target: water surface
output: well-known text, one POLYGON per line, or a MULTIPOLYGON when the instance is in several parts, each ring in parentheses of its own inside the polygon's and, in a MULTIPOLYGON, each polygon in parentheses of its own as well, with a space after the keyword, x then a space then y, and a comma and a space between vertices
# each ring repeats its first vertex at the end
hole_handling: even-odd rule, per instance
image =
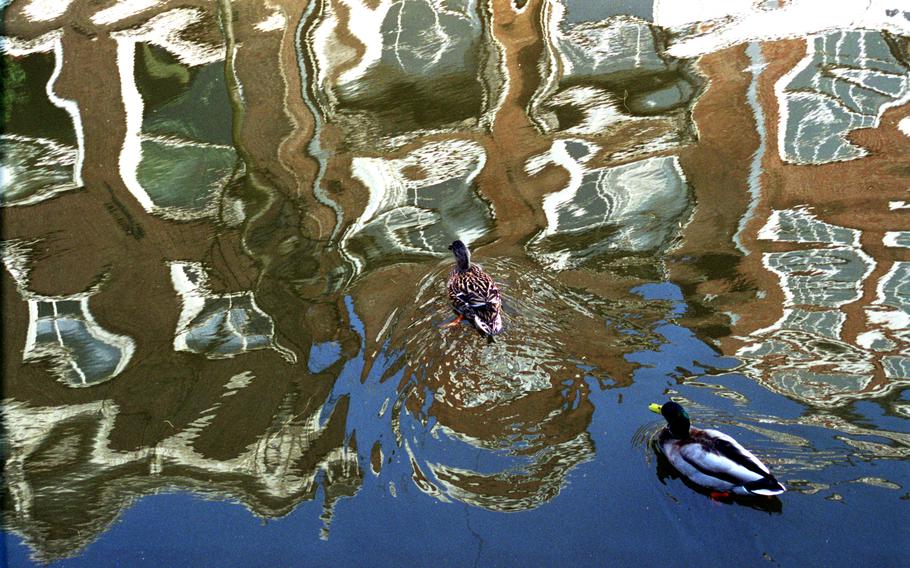
POLYGON ((809 0, 712 11, 691 2, 465 1, 189 2, 4 2, 2 152, 4 542, 8 565, 110 566, 693 565, 899 565, 910 551, 910 421, 910 177, 905 158, 910 147, 910 8, 825 8, 809 0), (648 444, 661 425, 646 405, 671 398, 685 404, 697 425, 723 429, 752 449, 789 488, 779 499, 716 501, 678 476, 648 444), (464 240, 505 294, 506 332, 490 345, 468 327, 440 328, 452 315, 445 294, 450 241, 464 240))

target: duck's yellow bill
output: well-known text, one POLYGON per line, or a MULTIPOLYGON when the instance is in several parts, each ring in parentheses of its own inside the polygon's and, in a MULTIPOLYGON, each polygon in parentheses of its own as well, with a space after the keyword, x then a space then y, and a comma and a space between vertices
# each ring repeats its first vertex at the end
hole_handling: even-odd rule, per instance
POLYGON ((661 409, 662 405, 655 403, 653 403, 648 406, 649 410, 658 414, 661 414, 661 409))

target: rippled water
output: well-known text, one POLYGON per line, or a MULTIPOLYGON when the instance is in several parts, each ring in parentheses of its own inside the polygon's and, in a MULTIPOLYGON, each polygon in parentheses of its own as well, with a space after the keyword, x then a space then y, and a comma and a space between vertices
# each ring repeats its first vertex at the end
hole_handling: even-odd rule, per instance
POLYGON ((2 191, 4 480, 3 539, 7 564, 79 566, 724 565, 901 565, 910 551, 910 348, 910 8, 897 1, 834 4, 810 0, 752 3, 416 0, 113 2, 3 1, 2 191), (697 425, 719 427, 752 448, 790 489, 778 499, 717 502, 679 476, 650 445, 661 424, 646 406, 670 397, 685 404, 697 425), (446 246, 459 237, 503 291, 506 331, 491 345, 467 327, 440 328, 452 315, 444 289, 452 260, 446 246))

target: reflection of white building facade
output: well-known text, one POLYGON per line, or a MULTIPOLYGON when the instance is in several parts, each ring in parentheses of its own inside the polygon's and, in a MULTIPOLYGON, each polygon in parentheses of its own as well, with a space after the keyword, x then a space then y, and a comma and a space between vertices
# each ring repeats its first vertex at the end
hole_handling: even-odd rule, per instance
MULTIPOLYGON (((228 459, 213 459, 199 452, 193 445, 218 415, 221 402, 201 414, 198 419, 156 445, 129 451, 113 450, 108 440, 120 411, 115 403, 108 401, 58 407, 30 407, 18 402, 4 405, 8 449, 4 474, 9 495, 4 524, 22 536, 35 552, 35 558, 45 562, 71 556, 99 536, 136 499, 176 487, 224 499, 237 499, 256 515, 273 518, 286 515, 303 501, 314 499, 320 486, 325 492, 328 524, 331 519, 331 502, 341 496, 352 496, 359 488, 362 477, 356 451, 335 439, 328 422, 320 424, 321 406, 308 416, 295 415, 294 400, 287 400, 287 412, 277 414, 268 430, 239 454, 228 459), (312 467, 303 468, 300 464, 316 459, 312 467)), ((235 396, 257 379, 248 372, 233 377, 224 385, 223 398, 235 396)))
POLYGON ((694 203, 677 157, 663 155, 693 141, 690 109, 697 91, 697 79, 686 63, 664 55, 659 31, 646 21, 632 16, 611 16, 600 13, 608 8, 570 0, 563 2, 548 2, 544 8, 545 49, 539 63, 543 78, 527 109, 539 130, 556 137, 548 151, 527 161, 525 171, 533 176, 550 167, 562 168, 569 176, 568 184, 544 197, 543 206, 547 226, 525 246, 537 261, 553 269, 575 268, 611 255, 648 255, 667 250, 694 203))
POLYGON ((763 240, 803 246, 790 251, 764 253, 764 266, 777 277, 785 298, 782 317, 770 327, 752 332, 746 344, 736 353, 766 379, 766 383, 783 393, 817 404, 831 404, 857 396, 865 396, 881 387, 872 387, 875 358, 865 339, 854 345, 843 340, 846 315, 841 308, 860 299, 864 282, 872 272, 876 261, 861 249, 859 231, 826 223, 804 208, 773 212, 759 236, 763 240), (776 363, 769 368, 763 363, 773 359, 776 363))
MULTIPOLYGON (((896 251, 902 247, 898 193, 905 190, 895 172, 904 142, 886 114, 910 102, 910 71, 903 38, 910 30, 910 21, 890 2, 832 4, 813 0, 778 2, 737 1, 716 3, 656 0, 653 21, 667 32, 666 56, 691 59, 707 72, 735 60, 747 61, 746 92, 729 93, 731 84, 722 76, 710 76, 707 98, 712 94, 743 95, 748 106, 721 108, 725 101, 711 97, 712 127, 702 129, 701 136, 716 135, 705 147, 735 141, 737 161, 757 142, 753 155, 736 164, 742 169, 722 179, 740 179, 750 198, 734 232, 735 254, 728 257, 730 274, 710 275, 713 266, 693 271, 708 282, 692 279, 692 265, 679 258, 677 270, 698 292, 690 299, 700 312, 712 314, 702 330, 728 353, 743 361, 743 371, 768 388, 812 406, 837 406, 853 400, 882 396, 906 384, 908 363, 905 259, 896 251), (747 109, 758 131, 741 137, 731 134, 747 109), (873 153, 863 147, 870 129, 877 129, 880 142, 873 153)), ((730 187, 695 187, 696 199, 712 200, 710 209, 728 214, 722 201, 730 187)), ((695 242, 681 254, 696 250, 707 267, 711 261, 711 242, 695 242)), ((714 234, 711 215, 697 216, 700 225, 686 235, 714 234)))
POLYGON ((491 122, 497 104, 504 95, 504 81, 499 64, 499 52, 489 32, 488 11, 473 0, 370 2, 347 0, 337 4, 322 5, 312 24, 301 30, 301 73, 310 80, 303 97, 311 101, 317 126, 309 151, 321 164, 314 191, 319 199, 333 207, 340 219, 344 216, 340 199, 328 195, 321 173, 329 170, 327 144, 335 154, 352 153, 350 165, 344 164, 343 183, 356 183, 366 188, 365 205, 338 235, 344 255, 358 271, 387 259, 417 259, 441 255, 453 240, 460 238, 469 244, 490 233, 493 219, 492 207, 481 198, 474 182, 488 160, 482 144, 465 136, 465 132, 477 131, 491 122), (382 155, 425 137, 436 137, 392 158, 382 155), (326 141, 340 135, 344 141, 342 148, 326 141))

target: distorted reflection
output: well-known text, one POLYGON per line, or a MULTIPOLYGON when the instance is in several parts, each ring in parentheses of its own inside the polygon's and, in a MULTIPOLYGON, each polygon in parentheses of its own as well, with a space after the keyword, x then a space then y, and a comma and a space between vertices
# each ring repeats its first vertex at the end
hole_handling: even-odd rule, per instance
POLYGON ((440 2, 418 0, 370 2, 363 0, 321 6, 314 25, 305 31, 307 55, 314 67, 312 85, 321 117, 344 132, 345 147, 361 150, 399 144, 413 137, 454 128, 461 130, 478 126, 487 105, 499 98, 495 92, 504 79, 496 71, 496 50, 491 48, 484 32, 486 13, 477 2, 470 0, 447 0, 440 2))
MULTIPOLYGON (((839 309, 860 299, 865 281, 872 272, 875 262, 860 246, 861 231, 823 222, 805 207, 772 212, 758 238, 779 242, 804 244, 810 247, 792 251, 764 253, 763 261, 768 270, 777 275, 785 295, 782 318, 768 328, 752 332, 753 341, 739 350, 738 354, 748 362, 754 362, 756 372, 762 374, 773 388, 817 404, 831 404, 872 392, 892 389, 908 378, 901 370, 904 358, 893 354, 906 350, 906 340, 893 335, 898 327, 888 319, 905 317, 907 305, 895 295, 896 276, 886 275, 879 284, 878 306, 867 308, 867 329, 852 342, 842 341, 848 314, 839 309), (874 379, 877 358, 884 371, 885 381, 874 379), (763 362, 774 358, 774 368, 767 368, 763 362), (890 314, 887 306, 898 309, 890 314), (821 244, 827 248, 810 248, 821 244), (883 358, 875 352, 889 354, 883 358)), ((891 271, 898 271, 902 263, 896 263, 891 271)))
POLYGON ((888 492, 905 483, 889 464, 910 458, 905 422, 910 416, 910 240, 905 155, 910 149, 910 68, 904 16, 856 16, 855 7, 796 25, 815 0, 727 5, 655 2, 412 0, 250 1, 201 4, 15 0, 3 4, 0 188, 4 295, 3 409, 6 441, 4 528, 24 540, 39 563, 83 555, 134 502, 157 493, 179 490, 241 504, 258 518, 319 519, 306 538, 332 539, 338 526, 379 503, 466 517, 538 509, 573 516, 578 491, 621 491, 600 481, 650 472, 621 492, 637 501, 648 499, 656 465, 662 498, 684 501, 670 473, 641 453, 652 427, 636 404, 654 395, 682 398, 703 420, 747 433, 756 453, 817 508, 859 486, 888 492), (440 328, 452 316, 445 289, 452 240, 462 239, 502 289, 506 331, 489 345, 467 326, 440 328))
POLYGON ((280 353, 291 362, 297 361, 294 353, 279 346, 274 338, 274 325, 271 318, 258 307, 252 294, 248 292, 213 295, 208 286, 208 279, 201 265, 197 263, 171 263, 171 276, 174 286, 182 301, 182 309, 174 342, 174 350, 204 354, 210 358, 229 357, 255 349, 272 348, 280 353))
POLYGON ((626 16, 616 16, 605 19, 583 1, 569 1, 564 4, 552 3, 547 13, 547 38, 550 42, 541 63, 544 72, 540 88, 531 101, 530 110, 543 131, 607 138, 611 143, 607 152, 612 159, 629 159, 689 142, 693 138, 687 108, 698 88, 697 75, 682 62, 661 54, 660 32, 645 21, 626 16))
POLYGON ((4 134, 0 138, 2 142, 3 162, 0 177, 0 190, 5 205, 25 205, 42 199, 56 193, 77 187, 73 182, 73 170, 76 160, 76 152, 51 140, 4 134))
POLYGON ((906 62, 896 58, 892 47, 895 41, 890 35, 874 31, 840 32, 814 37, 808 44, 806 56, 776 85, 781 107, 781 158, 792 163, 814 164, 853 159, 867 155, 867 150, 850 142, 847 135, 854 129, 876 127, 886 109, 910 101, 910 79, 906 62))
POLYGON ((30 204, 47 198, 59 192, 77 188, 81 185, 81 127, 78 110, 70 101, 60 98, 53 89, 62 68, 62 45, 57 37, 38 42, 18 42, 12 38, 4 38, 3 52, 12 55, 5 66, 2 145, 0 149, 0 191, 3 206, 30 204), (28 120, 33 116, 45 116, 47 120, 28 120))
POLYGON ((598 148, 583 141, 557 140, 548 154, 533 158, 527 167, 532 174, 549 164, 557 164, 570 172, 570 184, 563 189, 550 194, 544 199, 543 208, 547 218, 547 226, 529 245, 530 251, 544 264, 553 269, 576 268, 608 252, 616 254, 653 253, 667 247, 676 233, 690 204, 686 182, 677 160, 671 157, 651 158, 611 168, 585 168, 598 148))
POLYGON ((474 179, 484 166, 486 156, 481 145, 469 141, 447 140, 427 144, 399 159, 356 157, 351 162, 352 177, 369 189, 369 199, 363 212, 347 231, 344 238, 346 250, 359 252, 358 257, 376 265, 442 254, 453 240, 460 238, 469 245, 491 231, 492 219, 489 207, 473 190, 474 179))
POLYGON ((35 331, 30 330, 23 354, 23 360, 34 360, 46 357, 54 361, 53 369, 60 379, 72 386, 90 386, 110 379, 119 374, 129 361, 134 350, 133 342, 130 338, 108 332, 96 323, 88 309, 88 298, 29 300, 29 311, 35 315, 29 322, 35 331))
MULTIPOLYGON (((319 424, 320 407, 310 415, 300 414, 300 392, 287 391, 277 413, 258 438, 236 455, 220 459, 198 448, 199 440, 218 425, 219 402, 196 420, 152 447, 123 451, 110 447, 109 435, 117 426, 119 407, 111 401, 60 407, 31 407, 16 402, 6 406, 5 420, 16 433, 9 438, 10 449, 5 472, 12 497, 6 522, 25 536, 35 547, 38 559, 50 560, 70 555, 98 536, 135 498, 175 486, 218 497, 238 499, 260 517, 281 517, 302 500, 314 499, 319 488, 324 489, 326 505, 342 496, 352 496, 359 486, 361 475, 356 454, 337 437, 344 434, 336 414, 324 425, 319 424)), ((256 379, 249 372, 233 377, 224 385, 221 397, 234 397, 256 379)))
POLYGON ((119 160, 124 183, 146 209, 179 218, 214 214, 215 198, 239 165, 231 136, 232 115, 225 83, 222 59, 224 52, 220 43, 210 44, 191 41, 184 38, 188 29, 199 26, 205 15, 198 10, 178 9, 155 16, 138 28, 112 33, 117 42, 117 62, 127 130, 119 160))
POLYGON ((98 324, 92 315, 89 305, 90 298, 98 292, 97 287, 80 294, 61 296, 44 296, 30 291, 27 267, 30 247, 22 243, 7 241, 2 248, 3 263, 15 282, 19 295, 28 303, 28 326, 22 354, 23 362, 45 361, 49 363, 49 370, 59 380, 70 387, 86 387, 102 383, 118 375, 128 364, 135 350, 135 341, 130 337, 110 332, 98 324))

